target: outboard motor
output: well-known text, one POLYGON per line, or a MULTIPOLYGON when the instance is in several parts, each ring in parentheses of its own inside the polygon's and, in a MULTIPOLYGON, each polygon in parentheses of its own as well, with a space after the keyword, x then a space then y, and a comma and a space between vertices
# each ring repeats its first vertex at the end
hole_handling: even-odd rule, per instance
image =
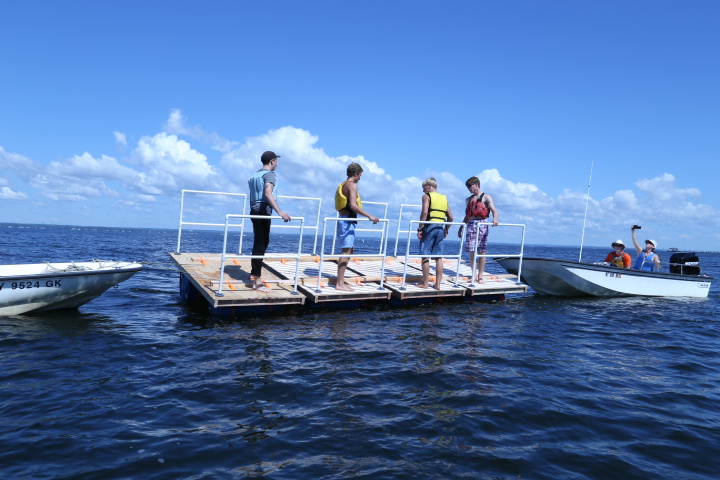
POLYGON ((699 259, 696 253, 680 252, 671 255, 670 260, 670 272, 689 275, 700 275, 700 268, 699 259))

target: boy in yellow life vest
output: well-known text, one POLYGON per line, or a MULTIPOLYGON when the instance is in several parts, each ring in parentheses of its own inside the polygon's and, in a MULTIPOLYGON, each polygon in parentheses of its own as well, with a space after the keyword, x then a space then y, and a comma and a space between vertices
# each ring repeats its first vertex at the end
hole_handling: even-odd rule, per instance
MULTIPOLYGON (((450 226, 441 224, 440 222, 453 222, 453 215, 446 196, 437 192, 437 181, 432 177, 425 180, 422 185, 423 189, 421 221, 428 221, 433 223, 420 224, 417 235, 420 240, 420 255, 429 255, 422 259, 423 282, 417 286, 423 288, 429 288, 429 256, 443 254, 443 247, 442 242, 447 235, 450 226)), ((436 280, 433 288, 440 291, 443 272, 443 259, 439 257, 433 257, 436 262, 436 280)))
MULTIPOLYGON (((379 222, 378 218, 369 214, 363 210, 357 185, 362 175, 363 169, 358 163, 352 163, 346 168, 347 180, 338 186, 335 196, 335 206, 340 218, 357 218, 358 214, 366 217, 375 224, 379 222)), ((339 220, 337 224, 337 241, 340 245, 342 257, 338 259, 338 270, 336 282, 336 289, 350 292, 355 291, 345 281, 345 274, 350 255, 354 253, 355 230, 356 222, 349 220, 339 220)))

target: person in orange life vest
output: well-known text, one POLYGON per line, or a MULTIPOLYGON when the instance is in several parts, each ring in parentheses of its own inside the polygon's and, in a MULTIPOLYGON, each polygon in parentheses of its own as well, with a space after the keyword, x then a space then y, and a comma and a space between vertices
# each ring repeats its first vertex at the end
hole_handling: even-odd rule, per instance
POLYGON ((651 239, 645 240, 645 250, 642 249, 636 238, 635 229, 641 228, 635 225, 631 229, 633 242, 638 255, 633 266, 634 269, 648 271, 660 271, 660 258, 655 252, 657 246, 657 242, 651 239))
MULTIPOLYGON (((420 255, 443 255, 443 240, 447 235, 450 225, 438 224, 444 222, 453 222, 453 215, 446 196, 437 192, 437 181, 431 177, 422 182, 423 193, 420 220, 432 222, 428 224, 420 224, 417 233, 420 244, 420 255)), ((422 288, 429 288, 430 266, 429 257, 422 257, 423 282, 416 286, 422 288)), ((433 288, 440 291, 443 272, 443 257, 433 257, 436 262, 436 279, 433 288)))
POLYGON ((614 251, 609 253, 606 258, 605 262, 617 267, 624 268, 630 268, 632 261, 630 255, 624 252, 625 246, 622 240, 618 239, 610 245, 614 248, 614 251))
MULTIPOLYGON (((467 224, 467 232, 465 246, 465 251, 469 252, 471 266, 475 260, 475 255, 474 246, 477 237, 477 253, 483 256, 486 252, 487 240, 489 231, 487 218, 492 213, 493 219, 492 226, 498 226, 498 214, 490 195, 481 191, 481 185, 478 177, 474 176, 466 180, 466 186, 471 194, 466 200, 466 210, 463 222, 467 224)), ((486 257, 482 256, 478 258, 478 265, 476 277, 477 283, 483 283, 482 279, 486 262, 486 257)), ((463 233, 463 226, 461 226, 457 236, 462 239, 463 233)))
MULTIPOLYGON (((347 180, 337 188, 335 198, 335 206, 340 218, 357 218, 358 214, 365 216, 374 224, 378 223, 379 219, 363 210, 357 184, 362 175, 363 169, 358 163, 352 163, 346 168, 347 180)), ((343 255, 350 255, 354 252, 355 226, 357 222, 349 221, 338 221, 336 235, 343 255)), ((350 257, 344 256, 339 258, 336 282, 336 290, 354 291, 345 281, 345 273, 350 257)))

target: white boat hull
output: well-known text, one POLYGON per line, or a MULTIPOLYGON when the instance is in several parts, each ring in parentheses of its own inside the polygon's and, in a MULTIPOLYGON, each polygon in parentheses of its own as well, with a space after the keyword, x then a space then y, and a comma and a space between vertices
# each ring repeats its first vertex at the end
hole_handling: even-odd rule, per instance
POLYGON ((616 297, 635 296, 688 297, 705 298, 709 293, 712 277, 701 275, 686 275, 671 273, 641 271, 597 264, 553 259, 533 258, 523 258, 521 270, 519 258, 504 257, 495 260, 510 273, 517 275, 520 268, 521 280, 541 294, 563 296, 589 296, 616 297))
POLYGON ((113 286, 131 277, 144 268, 140 263, 105 261, 95 261, 91 262, 12 265, 0 265, 0 315, 10 315, 78 307, 97 297, 113 286))

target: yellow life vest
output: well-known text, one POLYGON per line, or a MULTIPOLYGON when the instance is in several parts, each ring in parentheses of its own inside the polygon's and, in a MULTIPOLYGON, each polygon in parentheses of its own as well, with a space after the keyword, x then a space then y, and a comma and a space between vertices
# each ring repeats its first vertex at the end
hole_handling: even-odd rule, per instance
POLYGON ((615 256, 610 263, 614 266, 622 268, 626 267, 625 266, 623 260, 623 256, 615 256))
MULTIPOLYGON (((343 193, 343 188, 347 181, 341 183, 338 188, 336 192, 335 198, 335 202, 336 210, 341 210, 347 208, 348 204, 348 199, 343 193)), ((362 202, 360 198, 359 192, 357 193, 356 202, 358 207, 362 208, 362 202)))
POLYGON ((445 222, 447 217, 448 203, 446 196, 435 192, 429 192, 428 195, 430 200, 427 220, 437 222, 445 222))

